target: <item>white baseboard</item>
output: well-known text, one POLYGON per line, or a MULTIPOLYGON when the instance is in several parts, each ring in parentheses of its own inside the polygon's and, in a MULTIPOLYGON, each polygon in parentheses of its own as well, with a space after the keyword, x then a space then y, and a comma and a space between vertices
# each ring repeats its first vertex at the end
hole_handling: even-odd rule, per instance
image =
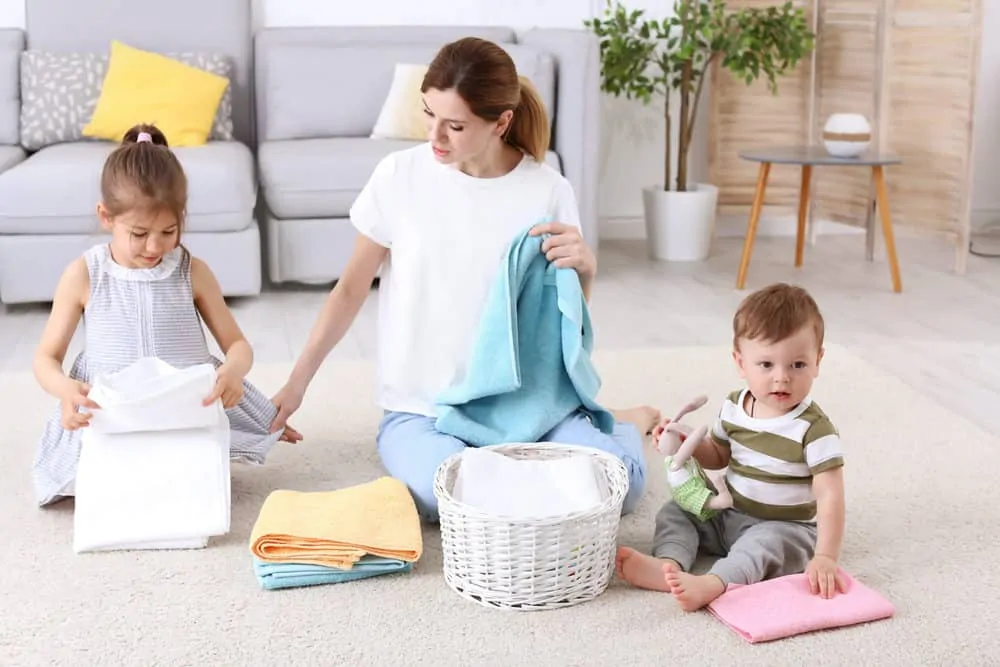
MULTIPOLYGON (((600 238, 612 240, 633 240, 646 238, 645 227, 642 217, 620 216, 622 217, 603 217, 600 222, 600 238)), ((792 215, 763 215, 759 223, 758 236, 783 237, 796 236, 796 218, 792 215)), ((723 214, 717 217, 716 237, 743 238, 746 233, 747 220, 746 216, 723 214)), ((971 214, 971 228, 973 232, 980 230, 988 226, 1000 226, 1000 208, 974 209, 971 214)), ((864 234, 864 229, 829 220, 817 220, 816 225, 816 235, 864 234)))
POLYGON ((982 209, 973 209, 971 216, 971 228, 973 232, 980 230, 988 226, 995 226, 1000 224, 1000 208, 986 208, 982 209))
MULTIPOLYGON (((612 240, 633 240, 646 238, 645 225, 642 217, 605 217, 600 221, 600 238, 612 240)), ((797 221, 794 215, 777 215, 775 216, 761 216, 757 236, 794 237, 796 233, 797 221)), ((716 225, 716 237, 746 237, 747 218, 743 216, 723 214, 717 217, 716 225)), ((816 235, 864 234, 864 229, 828 220, 816 220, 816 235)))

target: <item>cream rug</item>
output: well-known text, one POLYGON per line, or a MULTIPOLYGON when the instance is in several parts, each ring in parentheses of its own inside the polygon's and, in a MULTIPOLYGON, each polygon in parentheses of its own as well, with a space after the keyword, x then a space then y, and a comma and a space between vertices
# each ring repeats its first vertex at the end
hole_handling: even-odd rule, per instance
MULTIPOLYGON (((754 665, 853 664, 878 665, 993 664, 1000 615, 1000 441, 836 346, 829 351, 814 395, 839 427, 848 453, 848 524, 843 565, 859 579, 886 595, 898 606, 896 619, 752 647, 706 613, 683 614, 668 595, 632 589, 617 581, 597 600, 565 610, 536 613, 499 612, 459 598, 442 582, 439 539, 434 529, 425 530, 426 554, 411 574, 305 589, 263 592, 252 574, 246 539, 261 503, 272 489, 328 490, 369 480, 382 473, 372 444, 379 412, 372 403, 373 367, 365 362, 330 362, 318 376, 294 424, 307 436, 303 444, 277 449, 267 467, 235 469, 232 533, 200 551, 117 553, 76 556, 72 551, 72 502, 44 511, 33 506, 28 470, 43 419, 53 404, 28 375, 0 375, 0 402, 6 415, 5 444, 0 450, 0 533, 3 537, 1 581, 4 617, 0 625, 0 665, 524 665, 754 665)), ((707 392, 713 401, 693 418, 710 419, 726 392, 740 385, 727 349, 714 347, 600 353, 596 359, 604 379, 603 400, 614 407, 649 402, 671 412, 696 393, 707 392)), ((648 490, 638 512, 622 521, 620 542, 648 550, 654 515, 664 496, 660 466, 653 462, 648 490)), ((261 365, 250 377, 269 394, 280 386, 289 368, 261 365)))

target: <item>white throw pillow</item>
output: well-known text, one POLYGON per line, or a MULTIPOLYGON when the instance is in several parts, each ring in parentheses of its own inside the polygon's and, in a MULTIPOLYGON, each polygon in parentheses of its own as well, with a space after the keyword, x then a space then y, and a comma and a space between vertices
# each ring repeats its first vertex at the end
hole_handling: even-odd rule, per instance
POLYGON ((428 65, 408 64, 400 63, 395 66, 393 81, 370 138, 426 141, 427 134, 423 113, 420 88, 424 77, 428 69, 428 65))

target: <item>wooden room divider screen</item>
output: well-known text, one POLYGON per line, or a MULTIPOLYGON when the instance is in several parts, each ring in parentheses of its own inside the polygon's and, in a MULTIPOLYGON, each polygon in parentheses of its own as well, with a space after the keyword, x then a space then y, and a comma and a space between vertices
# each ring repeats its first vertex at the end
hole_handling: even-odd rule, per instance
MULTIPOLYGON (((748 86, 717 66, 712 77, 709 130, 709 181, 719 187, 719 205, 722 212, 747 211, 753 200, 758 165, 740 160, 739 151, 774 145, 818 144, 828 115, 839 112, 860 113, 868 118, 873 130, 872 148, 898 153, 904 164, 886 169, 894 225, 921 234, 946 238, 957 245, 956 271, 964 273, 969 244, 972 174, 972 136, 982 17, 982 0, 799 0, 795 3, 806 11, 817 36, 815 52, 792 73, 778 80, 778 95, 772 95, 763 80, 748 86)), ((868 169, 826 167, 813 172, 811 218, 834 220, 863 227, 872 213, 873 190, 868 169)), ((764 206, 791 212, 798 202, 800 171, 778 165, 772 170, 764 206)), ((777 5, 774 0, 729 0, 732 7, 777 5)))

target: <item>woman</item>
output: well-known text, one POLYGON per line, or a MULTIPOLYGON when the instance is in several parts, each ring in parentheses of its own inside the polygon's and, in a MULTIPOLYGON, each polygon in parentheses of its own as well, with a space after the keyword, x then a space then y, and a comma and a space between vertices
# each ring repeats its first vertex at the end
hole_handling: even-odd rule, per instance
MULTIPOLYGON (((466 446, 461 440, 435 430, 434 398, 462 375, 488 294, 509 243, 530 221, 546 219, 559 221, 537 226, 531 233, 552 235, 541 246, 550 262, 577 270, 585 297, 589 297, 596 269, 595 256, 582 239, 574 193, 567 179, 544 163, 550 132, 544 105, 529 82, 520 79, 508 54, 495 43, 470 37, 443 46, 431 64, 421 86, 429 143, 387 155, 377 166, 349 213, 359 233, 351 258, 323 308, 288 382, 272 399, 280 411, 272 428, 278 431, 301 404, 305 390, 324 359, 349 328, 367 296, 379 267, 384 265, 380 283, 377 352, 379 371, 379 404, 385 411, 377 436, 378 452, 388 473, 407 484, 424 519, 438 519, 432 481, 440 463, 466 446)), ((581 413, 572 414, 542 439, 595 447, 618 456, 629 470, 630 486, 624 509, 630 512, 643 491, 645 471, 641 437, 655 425, 658 416, 653 409, 641 408, 616 415, 635 423, 618 423, 612 436, 601 432, 581 413)))

